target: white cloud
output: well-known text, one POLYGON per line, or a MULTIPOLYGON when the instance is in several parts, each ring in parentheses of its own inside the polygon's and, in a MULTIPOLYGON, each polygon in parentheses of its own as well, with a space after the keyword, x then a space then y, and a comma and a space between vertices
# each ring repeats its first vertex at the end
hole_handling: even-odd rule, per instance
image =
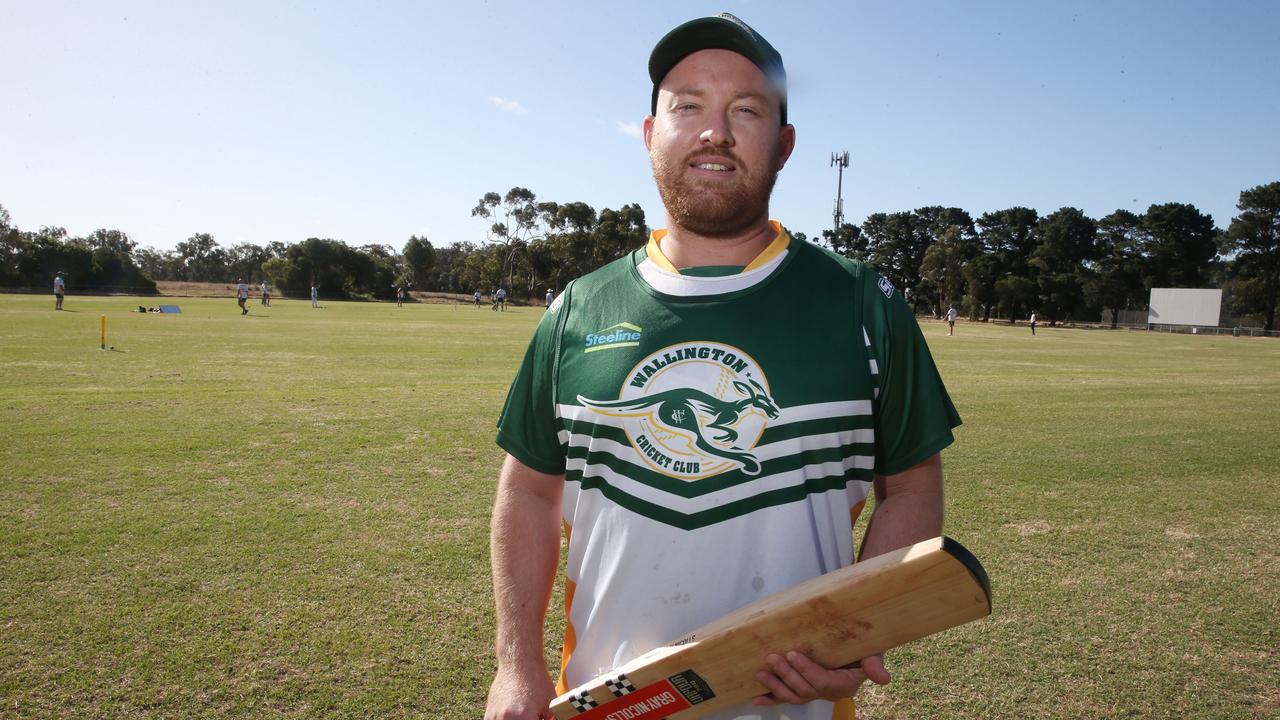
POLYGON ((617 131, 624 135, 635 138, 643 138, 643 133, 642 126, 636 122, 632 122, 616 121, 616 127, 617 131))
POLYGON ((523 115, 527 114, 528 110, 517 101, 495 96, 488 97, 489 102, 505 112, 509 112, 514 114, 523 115))

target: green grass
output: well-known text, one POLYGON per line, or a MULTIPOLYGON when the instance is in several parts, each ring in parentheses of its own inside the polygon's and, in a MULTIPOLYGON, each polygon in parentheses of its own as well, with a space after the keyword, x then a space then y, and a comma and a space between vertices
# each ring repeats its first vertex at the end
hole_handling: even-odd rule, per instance
MULTIPOLYGON (((44 296, 0 297, 0 717, 389 717, 476 718, 491 676, 492 613, 487 568, 487 522, 500 452, 492 443, 494 420, 540 310, 520 308, 501 314, 464 306, 333 302, 320 311, 293 300, 240 317, 232 299, 182 299, 179 316, 138 315, 134 298, 69 297, 63 314, 44 296), (99 315, 107 314, 110 352, 98 349, 99 315)), ((948 481, 948 531, 981 557, 994 582, 995 615, 890 654, 894 684, 865 693, 860 713, 869 718, 1280 717, 1280 355, 1280 341, 1095 331, 1012 328, 961 323, 950 339, 941 323, 923 326, 965 424, 944 456, 948 481)), ((558 616, 547 655, 556 655, 558 616)))

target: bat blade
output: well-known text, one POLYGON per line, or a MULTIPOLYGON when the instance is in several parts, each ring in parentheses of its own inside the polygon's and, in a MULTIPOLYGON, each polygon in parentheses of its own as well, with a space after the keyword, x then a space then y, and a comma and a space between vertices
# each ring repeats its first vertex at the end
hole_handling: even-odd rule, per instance
POLYGON ((800 650, 825 667, 839 667, 908 642, 991 614, 989 581, 982 566, 970 552, 951 538, 939 537, 872 558, 810 580, 737 609, 667 645, 655 649, 556 698, 550 707, 558 720, 690 720, 745 701, 768 690, 754 679, 768 654, 800 650))

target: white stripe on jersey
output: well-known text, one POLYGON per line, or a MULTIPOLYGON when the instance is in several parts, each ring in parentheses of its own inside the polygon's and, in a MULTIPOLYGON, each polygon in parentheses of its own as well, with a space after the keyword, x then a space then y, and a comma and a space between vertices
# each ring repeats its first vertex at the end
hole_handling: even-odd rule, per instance
MULTIPOLYGON (((629 478, 602 464, 588 464, 585 458, 569 458, 565 470, 579 471, 587 478, 600 478, 627 494, 687 514, 712 508, 767 492, 797 486, 809 479, 846 475, 851 469, 870 470, 874 468, 874 455, 854 453, 836 461, 810 464, 794 470, 755 478, 751 481, 692 498, 682 498, 629 478)), ((760 463, 808 451, 837 448, 856 443, 869 445, 874 442, 874 430, 863 428, 784 439, 752 448, 752 453, 760 463)), ((814 404, 783 409, 780 418, 771 421, 770 426, 807 420, 870 413, 870 401, 847 401, 814 404)), ((606 454, 641 469, 650 469, 633 446, 609 439, 561 430, 559 436, 562 444, 606 454)), ((573 405, 560 405, 558 410, 562 416, 588 423, 623 429, 627 418, 595 412, 591 408, 573 405)))
POLYGON ((675 512, 690 514, 715 508, 737 501, 751 498, 766 492, 785 489, 801 485, 808 479, 843 475, 853 468, 871 470, 875 462, 873 457, 856 455, 846 458, 842 461, 808 465, 799 469, 773 475, 755 477, 750 481, 696 497, 685 498, 654 488, 621 475, 605 465, 594 464, 588 465, 584 459, 570 458, 566 463, 566 471, 580 470, 585 478, 601 478, 610 485, 638 499, 659 505, 675 512))
POLYGON ((802 421, 847 416, 871 416, 873 411, 871 402, 864 400, 856 401, 838 401, 780 408, 780 417, 769 421, 767 426, 772 427, 802 421))
POLYGON ((864 341, 868 351, 870 375, 872 375, 874 387, 873 392, 873 396, 878 399, 880 388, 880 381, 877 361, 872 352, 872 345, 871 340, 865 326, 862 326, 864 341))
POLYGON ((754 269, 726 276, 713 277, 689 276, 670 272, 647 258, 637 264, 636 268, 645 282, 658 291, 668 295, 687 297, 715 295, 733 292, 748 288, 766 279, 791 251, 783 251, 764 265, 754 269))
MULTIPOLYGON (((804 421, 853 416, 871 416, 873 411, 871 402, 866 400, 837 401, 780 408, 780 417, 768 420, 768 428, 804 421)), ((624 427, 624 418, 619 415, 600 413, 587 406, 566 404, 560 404, 556 406, 557 417, 620 428, 624 427)))
MULTIPOLYGON (((874 431, 870 429, 855 429, 787 439, 756 446, 749 452, 761 463, 806 451, 829 449, 856 443, 871 445, 874 441, 874 431)), ((648 467, 643 463, 634 462, 633 458, 640 457, 633 447, 605 438, 596 438, 582 434, 571 434, 563 429, 559 434, 562 445, 587 448, 593 451, 603 451, 639 467, 648 467)), ((619 427, 621 418, 602 418, 612 422, 595 423, 601 425, 619 427)))

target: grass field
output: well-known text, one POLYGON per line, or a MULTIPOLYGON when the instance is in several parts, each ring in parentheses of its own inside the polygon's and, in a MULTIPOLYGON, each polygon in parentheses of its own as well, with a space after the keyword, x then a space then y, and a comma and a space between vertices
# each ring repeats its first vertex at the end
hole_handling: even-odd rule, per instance
MULTIPOLYGON (((494 420, 540 310, 523 308, 503 314, 463 306, 336 302, 317 310, 304 301, 281 301, 241 318, 232 299, 181 299, 183 315, 138 315, 136 298, 68 297, 69 312, 55 313, 49 297, 6 295, 0 306, 0 718, 364 717, 477 719, 492 671, 486 526, 500 454, 492 442, 494 420), (109 352, 97 347, 101 314, 108 315, 109 352)), ((859 713, 868 718, 1273 718, 1280 710, 1280 341, 1096 331, 1012 328, 961 323, 950 339, 941 323, 923 326, 965 424, 944 456, 948 479, 948 531, 981 557, 994 582, 994 616, 890 654, 894 684, 865 693, 859 713)))

